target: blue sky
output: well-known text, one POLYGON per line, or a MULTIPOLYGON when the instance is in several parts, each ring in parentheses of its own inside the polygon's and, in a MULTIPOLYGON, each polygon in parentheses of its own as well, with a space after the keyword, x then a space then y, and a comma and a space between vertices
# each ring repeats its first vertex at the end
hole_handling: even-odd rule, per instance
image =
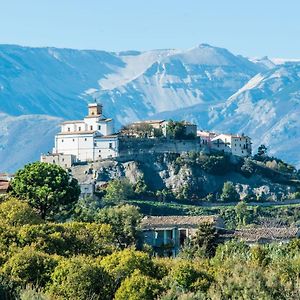
POLYGON ((32 46, 45 46, 66 47, 84 49, 100 49, 112 51, 117 51, 133 49, 144 50, 163 48, 178 48, 187 49, 201 43, 205 43, 226 48, 237 54, 248 56, 262 56, 292 58, 300 58, 300 0, 207 0, 94 0, 0 0, 0 44, 18 44, 32 46))

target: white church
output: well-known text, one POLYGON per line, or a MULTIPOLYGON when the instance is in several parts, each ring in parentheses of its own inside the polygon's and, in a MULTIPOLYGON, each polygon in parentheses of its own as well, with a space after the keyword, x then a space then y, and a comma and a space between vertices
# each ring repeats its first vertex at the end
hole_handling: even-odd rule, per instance
POLYGON ((113 119, 103 117, 103 105, 96 103, 88 104, 88 115, 82 120, 76 120, 66 121, 61 124, 61 132, 55 136, 55 145, 51 154, 43 155, 41 157, 41 162, 53 163, 58 164, 64 167, 70 167, 74 162, 87 161, 95 161, 107 158, 118 157, 118 137, 114 133, 114 124, 113 119))

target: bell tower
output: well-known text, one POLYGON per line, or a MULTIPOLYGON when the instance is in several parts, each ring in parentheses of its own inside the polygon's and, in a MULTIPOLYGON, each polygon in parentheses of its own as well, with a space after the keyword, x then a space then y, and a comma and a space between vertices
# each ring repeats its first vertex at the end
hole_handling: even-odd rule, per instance
POLYGON ((103 108, 102 104, 96 103, 90 103, 88 106, 88 117, 100 117, 102 116, 102 112, 103 108))

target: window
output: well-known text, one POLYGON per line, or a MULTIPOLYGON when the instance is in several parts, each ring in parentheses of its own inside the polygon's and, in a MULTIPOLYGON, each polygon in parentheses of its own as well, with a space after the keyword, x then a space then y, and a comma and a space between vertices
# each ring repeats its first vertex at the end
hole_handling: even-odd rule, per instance
POLYGON ((64 158, 62 158, 62 162, 64 162, 64 158))
POLYGON ((70 127, 69 126, 67 130, 68 130, 69 133, 70 131, 70 127))
POLYGON ((74 142, 75 142, 75 139, 71 140, 74 142))
POLYGON ((93 130, 93 126, 91 124, 90 129, 91 130, 93 130))
POLYGON ((101 152, 100 148, 99 150, 99 154, 101 152))
POLYGON ((81 131, 81 127, 78 127, 78 131, 81 131))
POLYGON ((61 141, 62 142, 64 142, 63 138, 61 141))
POLYGON ((101 125, 98 125, 98 130, 101 130, 101 125))
POLYGON ((94 147, 98 146, 97 145, 96 141, 95 143, 94 141, 94 147))
POLYGON ((87 141, 87 138, 85 138, 85 141, 87 141))
POLYGON ((109 147, 111 150, 112 146, 112 143, 109 143, 109 147))

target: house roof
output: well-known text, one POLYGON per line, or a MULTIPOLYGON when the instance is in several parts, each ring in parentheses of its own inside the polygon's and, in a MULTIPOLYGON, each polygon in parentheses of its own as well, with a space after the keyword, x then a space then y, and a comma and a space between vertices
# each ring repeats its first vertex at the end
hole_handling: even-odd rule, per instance
POLYGON ((298 228, 296 227, 259 227, 257 228, 251 228, 236 230, 234 234, 234 238, 235 237, 242 240, 246 242, 258 242, 262 240, 278 241, 282 240, 291 239, 297 237, 298 233, 298 228))
POLYGON ((165 122, 165 120, 140 120, 142 121, 137 121, 132 123, 132 125, 139 124, 159 124, 165 122))
POLYGON ((5 180, 0 180, 0 191, 2 191, 6 192, 8 190, 9 186, 9 182, 5 180))
POLYGON ((145 229, 168 228, 181 227, 196 227, 201 224, 206 223, 215 224, 221 220, 219 217, 215 216, 148 216, 144 218, 143 217, 141 224, 142 228, 145 229))

